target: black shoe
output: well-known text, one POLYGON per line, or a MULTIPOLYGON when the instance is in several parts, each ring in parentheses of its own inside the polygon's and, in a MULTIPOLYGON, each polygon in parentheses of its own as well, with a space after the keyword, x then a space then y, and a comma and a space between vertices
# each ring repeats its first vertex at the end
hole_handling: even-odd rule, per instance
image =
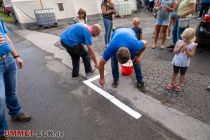
POLYGON ((31 116, 24 113, 20 113, 16 116, 11 118, 12 122, 13 121, 26 122, 31 120, 32 117, 31 116))
POLYGON ((137 84, 138 89, 143 92, 145 92, 145 88, 146 89, 144 85, 144 82, 140 81, 138 81, 137 84))
POLYGON ((117 88, 118 84, 119 84, 119 80, 115 80, 114 78, 112 85, 113 88, 117 88))
POLYGON ((171 45, 166 48, 174 48, 176 46, 173 45, 171 45))
POLYGON ((90 72, 86 73, 86 76, 90 76, 94 74, 96 71, 96 69, 91 70, 90 72))
POLYGON ((72 79, 75 80, 79 78, 79 74, 78 76, 72 76, 72 79))

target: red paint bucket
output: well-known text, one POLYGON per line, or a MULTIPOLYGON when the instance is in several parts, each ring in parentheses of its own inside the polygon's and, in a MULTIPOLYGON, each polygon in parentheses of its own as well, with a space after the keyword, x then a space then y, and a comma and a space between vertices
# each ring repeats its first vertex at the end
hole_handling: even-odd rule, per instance
POLYGON ((132 60, 130 60, 126 63, 121 65, 121 74, 124 76, 128 76, 132 75, 134 70, 133 65, 133 64, 132 60))

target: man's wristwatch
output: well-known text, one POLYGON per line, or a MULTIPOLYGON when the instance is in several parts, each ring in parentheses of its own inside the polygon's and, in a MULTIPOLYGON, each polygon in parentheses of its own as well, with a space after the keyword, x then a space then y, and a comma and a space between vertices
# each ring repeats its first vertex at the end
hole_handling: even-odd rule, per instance
POLYGON ((15 59, 19 57, 20 57, 20 55, 16 55, 12 57, 14 57, 14 59, 15 59))

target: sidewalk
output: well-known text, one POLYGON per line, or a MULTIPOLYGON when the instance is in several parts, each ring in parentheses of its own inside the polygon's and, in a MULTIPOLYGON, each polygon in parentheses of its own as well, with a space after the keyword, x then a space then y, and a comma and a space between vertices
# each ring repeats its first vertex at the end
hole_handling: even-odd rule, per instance
MULTIPOLYGON (((145 115, 149 116, 150 118, 159 123, 173 132, 179 136, 185 139, 192 140, 208 140, 210 137, 210 122, 209 118, 210 111, 209 107, 210 101, 208 93, 201 89, 210 82, 210 75, 204 70, 203 74, 198 73, 194 72, 189 72, 188 78, 186 83, 189 84, 190 89, 186 89, 183 95, 178 97, 168 96, 163 95, 163 89, 169 78, 172 71, 170 61, 172 55, 168 54, 169 58, 163 54, 165 53, 158 50, 147 49, 143 57, 143 69, 146 85, 147 85, 148 95, 140 92, 135 88, 132 79, 129 77, 121 77, 119 88, 115 90, 110 87, 111 80, 112 82, 110 64, 106 64, 106 70, 109 74, 106 76, 107 82, 107 88, 113 91, 116 96, 121 100, 130 106, 138 110, 145 115), (199 108, 199 111, 196 111, 196 108, 199 108), (126 88, 123 87, 127 84, 126 88)), ((59 37, 55 35, 26 30, 15 30, 15 32, 28 40, 44 51, 51 53, 63 63, 70 67, 71 67, 71 63, 70 58, 66 52, 60 47, 54 46, 59 39, 59 37)), ((96 50, 98 54, 97 59, 100 60, 100 54, 102 53, 103 41, 103 35, 99 36, 101 37, 95 39, 96 50)), ((115 20, 115 24, 118 24, 119 26, 128 25, 128 19, 124 18, 115 20)), ((150 27, 143 29, 145 38, 150 38, 153 29, 150 27)), ((149 23, 153 24, 152 23, 153 19, 151 17, 141 21, 144 26, 149 23)), ((83 70, 82 75, 85 76, 83 70)), ((99 82, 95 81, 96 85, 99 82)))

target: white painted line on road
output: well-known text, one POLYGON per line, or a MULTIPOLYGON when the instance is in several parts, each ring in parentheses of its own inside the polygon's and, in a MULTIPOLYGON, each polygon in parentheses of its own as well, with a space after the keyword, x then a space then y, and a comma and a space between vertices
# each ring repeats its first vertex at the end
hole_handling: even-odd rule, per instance
POLYGON ((124 111, 136 119, 139 119, 142 115, 128 106, 123 103, 112 95, 110 94, 106 91, 92 83, 90 83, 99 78, 99 75, 96 76, 88 80, 84 81, 83 82, 88 86, 103 96, 108 100, 124 111))
POLYGON ((92 82, 100 78, 100 75, 98 75, 94 77, 87 80, 85 81, 92 82))
MULTIPOLYGON (((100 75, 96 75, 98 76, 95 76, 85 81, 87 81, 92 82, 100 78, 100 75)), ((105 75, 108 73, 105 71, 104 74, 105 75)))

